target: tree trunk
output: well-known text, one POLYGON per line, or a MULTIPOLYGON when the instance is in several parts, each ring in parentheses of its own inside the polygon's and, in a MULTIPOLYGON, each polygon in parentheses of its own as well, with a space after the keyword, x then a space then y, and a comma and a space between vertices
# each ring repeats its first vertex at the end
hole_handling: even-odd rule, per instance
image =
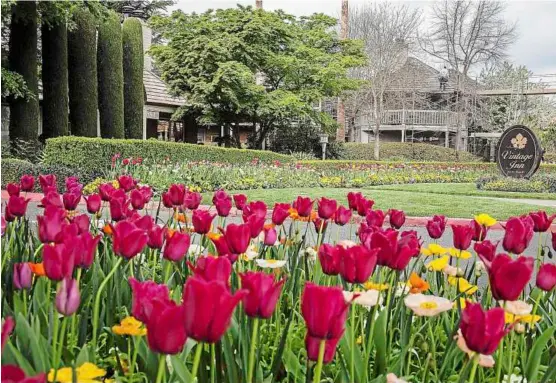
POLYGON ((379 160, 380 158, 380 140, 379 136, 380 128, 380 122, 377 122, 375 125, 374 133, 375 137, 374 146, 374 158, 375 160, 379 160))

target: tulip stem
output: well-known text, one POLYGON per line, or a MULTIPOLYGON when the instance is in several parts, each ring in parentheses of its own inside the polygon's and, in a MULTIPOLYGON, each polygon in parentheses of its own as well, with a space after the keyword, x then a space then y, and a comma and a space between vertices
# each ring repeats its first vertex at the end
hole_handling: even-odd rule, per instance
POLYGON ((355 312, 355 307, 352 303, 350 308, 351 312, 351 344, 350 377, 352 382, 356 382, 355 375, 355 345, 356 347, 355 336, 356 323, 355 312))
POLYGON ((93 317, 93 324, 92 345, 93 349, 92 350, 96 356, 97 337, 99 316, 100 305, 100 301, 101 295, 105 287, 110 279, 116 271, 121 264, 124 258, 120 257, 119 258, 112 269, 108 274, 100 285, 96 294, 94 306, 93 317))
POLYGON ((194 380, 194 382, 197 381, 196 376, 197 378, 197 373, 200 361, 203 346, 202 342, 197 343, 193 364, 192 370, 191 374, 194 380))
POLYGON ((255 361, 255 353, 256 343, 258 332, 259 322, 259 318, 255 317, 253 320, 253 324, 249 356, 249 363, 247 379, 247 383, 251 383, 253 380, 253 376, 255 361))
POLYGON ((320 379, 322 370, 323 363, 325 351, 326 341, 326 339, 322 339, 321 341, 320 339, 318 358, 317 364, 314 371, 313 383, 320 383, 320 379))
POLYGON ((162 383, 163 375, 164 377, 165 367, 165 355, 160 353, 159 358, 158 370, 157 374, 156 383, 162 383))
POLYGON ((498 355, 497 360, 496 378, 495 382, 500 382, 502 366, 504 364, 503 355, 504 341, 505 337, 503 337, 500 343, 498 355))
POLYGON ((477 369, 479 357, 478 355, 477 355, 472 358, 472 368, 469 377, 469 381, 470 383, 474 383, 476 381, 474 380, 477 369))

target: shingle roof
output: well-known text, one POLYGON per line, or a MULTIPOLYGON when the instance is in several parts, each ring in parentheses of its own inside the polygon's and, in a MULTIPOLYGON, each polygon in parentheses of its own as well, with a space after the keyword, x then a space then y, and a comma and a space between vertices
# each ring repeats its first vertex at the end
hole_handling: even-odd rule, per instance
POLYGON ((144 69, 143 75, 143 79, 146 95, 146 103, 149 104, 165 105, 180 106, 185 103, 185 99, 178 97, 174 97, 170 95, 167 88, 165 83, 157 76, 152 72, 144 69))

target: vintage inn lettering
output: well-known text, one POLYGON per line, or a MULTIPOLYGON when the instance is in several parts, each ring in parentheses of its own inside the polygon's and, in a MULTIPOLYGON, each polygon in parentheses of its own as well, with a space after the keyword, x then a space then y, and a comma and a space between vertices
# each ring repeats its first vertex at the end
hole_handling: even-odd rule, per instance
POLYGON ((505 176, 520 178, 530 178, 536 171, 540 163, 542 152, 539 141, 532 131, 525 126, 517 125, 509 128, 505 131, 500 138, 498 149, 497 160, 500 170, 505 176))
POLYGON ((502 153, 502 157, 507 160, 514 160, 509 162, 509 168, 512 169, 524 169, 526 165, 526 162, 532 160, 535 156, 531 154, 525 154, 525 155, 508 150, 507 150, 502 153))

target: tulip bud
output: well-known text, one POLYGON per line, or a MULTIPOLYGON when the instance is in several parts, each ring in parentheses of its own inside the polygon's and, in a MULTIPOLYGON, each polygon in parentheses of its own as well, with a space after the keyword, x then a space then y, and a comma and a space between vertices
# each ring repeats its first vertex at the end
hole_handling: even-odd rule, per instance
POLYGON ((79 306, 80 302, 80 294, 78 285, 77 281, 69 278, 63 279, 58 288, 55 303, 56 308, 59 313, 65 316, 70 316, 76 312, 79 306))
POLYGON ((13 279, 13 283, 15 288, 19 290, 31 288, 32 284, 32 272, 30 267, 28 263, 14 263, 13 279))

